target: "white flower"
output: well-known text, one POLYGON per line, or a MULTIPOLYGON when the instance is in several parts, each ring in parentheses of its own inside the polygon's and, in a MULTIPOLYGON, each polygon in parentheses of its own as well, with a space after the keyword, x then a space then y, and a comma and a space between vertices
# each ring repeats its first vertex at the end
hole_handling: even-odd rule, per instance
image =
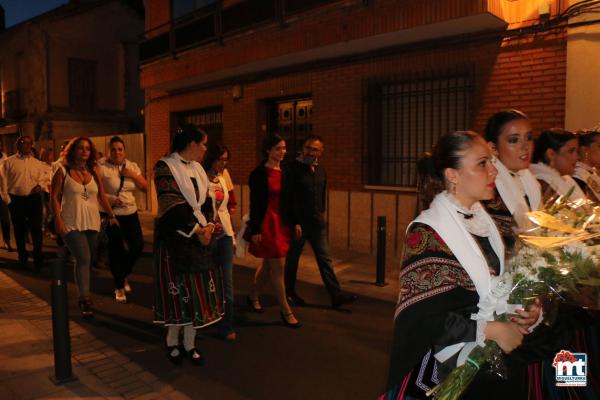
POLYGON ((491 291, 492 295, 499 298, 507 296, 511 292, 513 277, 512 279, 512 274, 508 273, 504 273, 501 277, 491 277, 491 284, 492 288, 491 291))

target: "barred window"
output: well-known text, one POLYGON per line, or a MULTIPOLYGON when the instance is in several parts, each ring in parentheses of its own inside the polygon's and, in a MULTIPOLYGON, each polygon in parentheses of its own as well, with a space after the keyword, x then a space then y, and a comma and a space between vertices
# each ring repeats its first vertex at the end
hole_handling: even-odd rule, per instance
POLYGON ((223 139, 223 111, 222 106, 215 106, 211 107, 175 113, 173 120, 174 124, 173 129, 184 124, 191 124, 203 130, 208 135, 209 143, 220 143, 223 139))
POLYGON ((470 125, 470 106, 472 81, 470 67, 441 73, 420 73, 410 77, 405 77, 382 79, 372 79, 365 82, 364 93, 365 136, 363 153, 364 167, 364 180, 367 185, 382 186, 415 187, 417 177, 416 162, 424 153, 430 150, 440 136, 451 131, 468 129, 470 125))

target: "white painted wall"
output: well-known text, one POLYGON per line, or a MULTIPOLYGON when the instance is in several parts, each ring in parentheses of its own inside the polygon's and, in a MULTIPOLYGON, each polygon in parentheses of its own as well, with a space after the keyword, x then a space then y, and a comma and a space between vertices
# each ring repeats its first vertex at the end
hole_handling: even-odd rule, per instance
MULTIPOLYGON (((565 128, 571 130, 600 128, 600 23, 569 29, 567 44, 567 77, 565 123, 565 128)), ((600 20, 600 14, 585 14, 568 21, 574 23, 583 21, 600 20)), ((570 1, 574 4, 579 1, 570 1)))

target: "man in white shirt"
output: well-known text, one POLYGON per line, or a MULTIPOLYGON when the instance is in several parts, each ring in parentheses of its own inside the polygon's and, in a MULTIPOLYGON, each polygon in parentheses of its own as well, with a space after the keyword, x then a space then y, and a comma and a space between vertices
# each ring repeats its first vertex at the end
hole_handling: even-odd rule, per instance
MULTIPOLYGON (((8 204, 4 200, 0 198, 0 224, 2 232, 2 236, 4 241, 2 248, 9 251, 14 251, 11 245, 10 240, 10 217, 9 213, 8 204)), ((2 164, 8 157, 3 150, 0 154, 0 175, 2 170, 2 164)))
POLYGON ((6 159, 2 164, 2 174, 2 198, 9 206, 18 253, 21 267, 26 268, 27 264, 26 235, 29 230, 31 234, 34 250, 34 266, 37 271, 43 266, 42 245, 42 209, 41 186, 43 178, 43 163, 32 156, 33 139, 28 136, 23 136, 18 139, 16 144, 18 153, 6 159))

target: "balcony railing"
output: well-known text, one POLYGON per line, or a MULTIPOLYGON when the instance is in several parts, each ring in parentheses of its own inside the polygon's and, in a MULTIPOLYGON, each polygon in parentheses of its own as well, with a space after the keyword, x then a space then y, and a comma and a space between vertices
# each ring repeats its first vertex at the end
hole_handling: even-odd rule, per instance
POLYGON ((302 12, 329 4, 338 2, 341 0, 255 0, 245 1, 222 9, 222 3, 218 2, 181 17, 168 23, 154 28, 146 33, 140 44, 140 63, 145 63, 195 47, 201 46, 211 42, 219 42, 225 37, 262 25, 279 21, 282 25, 286 17, 302 12))
POLYGON ((22 118, 26 115, 26 111, 24 105, 24 93, 23 89, 14 89, 16 90, 7 91, 5 94, 4 101, 5 113, 4 117, 7 119, 18 119, 22 118))

